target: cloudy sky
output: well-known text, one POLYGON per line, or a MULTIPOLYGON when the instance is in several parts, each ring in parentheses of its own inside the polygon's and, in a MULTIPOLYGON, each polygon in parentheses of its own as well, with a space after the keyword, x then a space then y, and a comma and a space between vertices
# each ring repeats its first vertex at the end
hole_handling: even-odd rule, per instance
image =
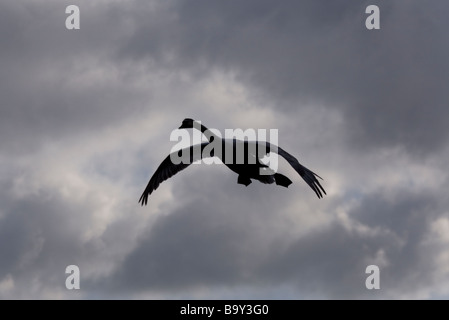
POLYGON ((358 1, 236 0, 108 0, 84 1, 34 0, 14 1, 0 0, 0 189, 0 298, 87 299, 103 298, 274 299, 345 298, 356 299, 449 298, 449 183, 447 160, 449 156, 449 79, 448 2, 433 0, 358 1), (222 165, 191 167, 162 184, 150 197, 147 208, 136 203, 151 175, 175 144, 168 137, 185 117, 195 118, 212 128, 278 128, 280 145, 298 158, 300 162, 323 177, 328 196, 320 200, 285 161, 278 168, 295 182, 287 189, 255 182, 247 187, 237 184, 237 175, 222 165), (66 290, 65 267, 74 264, 81 268, 81 290, 66 290), (371 263, 380 267, 380 290, 365 289, 366 268, 371 263), (72 3, 80 7, 80 30, 67 30, 65 8, 72 3), (367 30, 365 8, 372 3, 380 7, 380 30, 367 30))

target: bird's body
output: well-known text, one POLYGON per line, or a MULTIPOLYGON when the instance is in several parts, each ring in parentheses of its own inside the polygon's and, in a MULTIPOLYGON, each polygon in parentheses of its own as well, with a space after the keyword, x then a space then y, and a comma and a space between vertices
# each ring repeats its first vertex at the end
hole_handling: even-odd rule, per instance
POLYGON ((299 163, 297 159, 276 145, 263 141, 244 141, 236 139, 222 139, 209 131, 205 126, 191 119, 185 119, 179 129, 199 128, 209 141, 173 152, 165 158, 151 178, 145 190, 139 200, 142 205, 147 204, 148 197, 161 183, 187 167, 195 161, 216 156, 230 169, 238 174, 238 183, 247 186, 251 183, 251 179, 257 180, 266 184, 270 184, 275 183, 282 186, 287 187, 293 182, 290 179, 283 175, 274 171, 267 165, 263 163, 262 159, 270 153, 275 153, 283 157, 301 176, 314 191, 319 198, 323 197, 322 192, 326 194, 325 190, 320 184, 316 177, 320 177, 299 163))
POLYGON ((221 154, 218 156, 223 163, 230 169, 239 175, 238 182, 247 186, 251 183, 251 179, 257 180, 263 183, 268 184, 276 182, 286 187, 292 182, 286 177, 287 180, 282 179, 280 174, 276 174, 268 165, 263 163, 262 160, 266 155, 270 153, 272 148, 270 143, 266 142, 250 141, 244 141, 236 139, 222 139, 222 145, 221 154), (263 170, 265 174, 260 174, 263 170))

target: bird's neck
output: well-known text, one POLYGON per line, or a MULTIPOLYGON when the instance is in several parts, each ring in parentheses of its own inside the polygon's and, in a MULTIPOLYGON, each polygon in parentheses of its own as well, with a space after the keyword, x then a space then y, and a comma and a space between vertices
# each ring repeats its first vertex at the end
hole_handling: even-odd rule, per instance
MULTIPOLYGON (((214 133, 201 123, 198 123, 196 124, 201 126, 199 128, 201 132, 202 132, 209 142, 212 142, 212 140, 218 138, 214 133)), ((195 128, 198 129, 197 125, 195 128)))

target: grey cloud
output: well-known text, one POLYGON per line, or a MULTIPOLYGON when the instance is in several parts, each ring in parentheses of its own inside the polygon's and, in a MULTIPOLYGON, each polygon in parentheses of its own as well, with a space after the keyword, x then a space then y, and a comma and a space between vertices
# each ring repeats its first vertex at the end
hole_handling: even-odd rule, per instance
POLYGON ((405 192, 392 201, 379 194, 369 196, 348 214, 353 221, 378 231, 377 233, 349 230, 338 222, 321 231, 299 239, 276 255, 265 265, 261 268, 264 272, 264 279, 275 275, 277 281, 293 281, 302 292, 309 292, 308 298, 324 297, 329 298, 391 298, 400 293, 405 295, 427 289, 434 280, 434 263, 439 252, 438 250, 427 250, 421 246, 428 234, 430 222, 444 214, 444 209, 432 206, 436 198, 431 194, 414 195, 405 192), (381 250, 385 256, 386 265, 380 265, 381 275, 381 291, 370 291, 365 288, 365 269, 370 264, 378 265, 380 261, 375 258, 381 250), (310 279, 321 279, 318 282, 310 279))
POLYGON ((63 26, 65 3, 53 3, 48 10, 39 10, 31 5, 3 4, 4 24, 9 24, 2 35, 7 49, 2 52, 2 69, 10 75, 2 87, 3 105, 12 107, 2 108, 2 135, 9 137, 14 129, 10 123, 18 123, 27 136, 50 136, 54 133, 72 134, 80 127, 89 130, 121 119, 128 114, 140 112, 150 105, 147 95, 126 86, 126 74, 114 84, 107 78, 94 87, 79 92, 67 83, 75 66, 88 57, 93 57, 111 66, 150 57, 157 66, 172 70, 184 69, 200 77, 217 68, 236 71, 239 78, 280 111, 287 112, 304 104, 317 103, 340 110, 347 120, 347 140, 354 148, 369 149, 385 146, 402 146, 412 153, 421 156, 428 152, 437 152, 447 140, 447 117, 442 116, 449 101, 444 85, 449 80, 447 59, 449 46, 445 40, 446 20, 444 14, 447 4, 443 1, 431 1, 425 7, 414 1, 380 2, 382 24, 380 31, 367 31, 364 27, 366 2, 357 3, 342 1, 334 4, 312 1, 285 1, 275 4, 269 1, 230 2, 216 1, 196 1, 194 5, 185 1, 151 5, 135 2, 132 7, 122 7, 116 3, 105 6, 87 6, 82 12, 83 28, 75 33, 67 32, 63 26), (59 76, 48 79, 41 75, 55 71, 59 76))
MULTIPOLYGON (((114 285, 132 292, 162 290, 168 296, 173 296, 180 292, 198 287, 254 287, 262 291, 284 285, 290 288, 289 298, 388 298, 428 289, 428 285, 435 284, 433 263, 440 250, 426 250, 421 244, 429 230, 430 222, 444 214, 442 209, 428 205, 436 201, 433 195, 414 196, 410 202, 411 194, 405 192, 392 202, 380 194, 373 195, 364 200, 348 214, 353 226, 362 225, 367 229, 348 228, 339 219, 321 229, 293 239, 279 234, 274 238, 269 236, 279 232, 274 228, 271 234, 261 233, 255 222, 261 219, 266 224, 273 224, 276 220, 285 218, 282 212, 276 212, 276 204, 268 205, 273 219, 266 219, 266 215, 257 210, 260 206, 244 205, 236 195, 234 199, 238 205, 231 204, 226 209, 213 207, 209 202, 198 198, 167 216, 160 217, 134 250, 127 256, 118 272, 108 279, 114 285), (366 275, 365 270, 369 264, 381 264, 381 291, 370 291, 365 288, 366 275)), ((208 200, 214 200, 213 192, 202 193, 208 200)), ((271 293, 259 293, 263 297, 269 297, 271 293)), ((298 209, 297 215, 309 214, 298 209)), ((267 201, 259 205, 267 207, 267 201)))
POLYGON ((118 65, 112 64, 110 54, 117 45, 116 35, 125 32, 120 20, 115 19, 119 10, 113 5, 104 7, 80 4, 83 28, 72 32, 65 29, 65 9, 69 2, 56 1, 43 4, 1 2, 0 6, 2 14, 2 31, 0 35, 3 45, 0 54, 0 65, 3 73, 0 79, 0 96, 2 97, 0 113, 0 133, 3 139, 1 148, 8 152, 25 153, 38 150, 42 143, 56 136, 62 137, 71 137, 90 131, 95 135, 95 131, 142 111, 150 101, 151 95, 133 87, 129 74, 118 65))
POLYGON ((284 1, 277 3, 266 1, 248 1, 244 3, 232 1, 196 1, 195 6, 186 0, 173 3, 162 17, 141 21, 135 33, 122 49, 122 56, 136 58, 149 56, 168 67, 185 68, 201 74, 218 67, 235 71, 243 81, 264 93, 264 98, 283 111, 299 108, 305 103, 317 103, 341 110, 347 119, 347 141, 358 148, 367 149, 385 146, 403 146, 414 155, 438 151, 447 139, 447 117, 441 117, 449 101, 446 86, 449 74, 447 59, 449 46, 446 40, 447 20, 444 13, 448 3, 441 1, 431 1, 424 6, 418 1, 377 2, 381 9, 381 30, 369 31, 364 27, 365 9, 370 2, 339 1, 334 3, 311 1, 284 1))
POLYGON ((0 250, 2 258, 0 264, 0 280, 10 274, 13 278, 17 288, 8 295, 1 298, 30 298, 33 293, 33 285, 37 282, 45 283, 44 288, 40 288, 42 294, 50 288, 63 289, 65 282, 65 267, 80 261, 80 257, 87 253, 79 238, 80 230, 76 228, 83 224, 72 222, 81 216, 79 210, 67 208, 65 203, 54 198, 50 195, 44 193, 32 198, 13 203, 0 222, 0 239, 2 243, 0 250), (21 289, 29 287, 29 293, 21 289))
MULTIPOLYGON (((186 1, 81 2, 81 30, 71 33, 64 28, 66 2, 0 3, 0 94, 2 98, 0 106, 0 187, 0 243, 0 283, 10 275, 16 285, 12 291, 0 292, 1 297, 73 297, 64 290, 64 267, 75 262, 82 268, 84 291, 74 297, 131 297, 137 293, 152 293, 164 297, 194 297, 204 286, 212 297, 250 297, 260 290, 258 297, 269 298, 285 289, 284 298, 379 298, 408 296, 440 297, 449 280, 437 257, 445 252, 444 243, 427 243, 433 222, 447 215, 447 182, 441 177, 430 191, 429 187, 436 171, 445 172, 448 118, 447 114, 448 94, 445 86, 448 82, 447 1, 387 1, 281 1, 186 1), (149 207, 138 208, 137 200, 146 180, 166 154, 158 152, 169 146, 168 138, 159 143, 157 127, 168 133, 186 116, 203 116, 209 126, 222 126, 230 121, 205 95, 197 80, 206 81, 213 72, 235 74, 235 82, 246 92, 253 108, 257 101, 278 116, 275 120, 290 145, 303 147, 290 151, 323 177, 331 194, 320 202, 298 176, 290 177, 295 183, 288 189, 254 183, 247 188, 236 183, 237 176, 225 168, 204 166, 192 167, 169 180, 152 195, 149 207), (370 156, 396 148, 406 151, 395 165, 401 175, 411 174, 397 165, 433 164, 437 169, 419 172, 423 185, 411 176, 412 185, 397 183, 408 179, 388 176, 391 163, 379 161, 373 165, 370 156), (62 167, 68 159, 45 151, 49 146, 61 153, 73 154, 81 164, 67 164, 68 175, 78 183, 73 190, 89 196, 70 199, 61 197, 67 186, 63 176, 58 178, 51 165, 62 167), (364 285, 366 263, 379 262, 379 251, 384 255, 381 292, 367 292, 364 285), (366 5, 379 4, 381 11, 381 31, 367 31, 364 27, 366 5), (24 188, 39 185, 37 194, 26 190, 27 198, 17 196, 16 177, 30 177, 24 188), (103 147, 124 136, 132 141, 150 141, 149 145, 103 147), (296 118, 316 104, 318 112, 330 111, 326 117, 296 118), (87 241, 82 232, 91 227, 102 231, 87 241), (143 119, 142 132, 124 132, 143 119), (91 140, 98 142, 93 151, 78 147, 91 140), (314 230, 299 229, 298 222, 309 222, 314 230), (155 99, 164 89, 171 100, 155 99), (383 186, 372 174, 373 170, 385 181, 383 186), (338 217, 347 208, 348 222, 338 217), (331 123, 335 132, 322 131, 331 123), (103 132, 114 127, 112 138, 103 132), (400 189, 391 194, 389 183, 400 189), (50 175, 51 185, 40 180, 50 175), (29 289, 30 283, 38 284, 34 291, 29 289)), ((237 113, 240 107, 230 105, 226 113, 237 113)))
MULTIPOLYGON (((0 248, 0 282, 9 276, 14 280, 14 287, 6 293, 0 291, 0 298, 4 299, 77 298, 89 296, 94 297, 96 293, 95 287, 87 293, 66 290, 65 285, 67 274, 65 274, 66 267, 74 264, 80 268, 82 286, 88 288, 90 283, 107 275, 114 267, 116 259, 131 248, 134 240, 134 232, 139 223, 131 213, 126 218, 108 219, 103 225, 95 221, 102 204, 93 196, 84 197, 83 202, 76 202, 65 199, 60 191, 51 187, 42 185, 36 193, 29 193, 23 198, 18 198, 12 190, 12 186, 4 183, 4 193, 0 199, 2 204, 0 212, 0 240, 2 244, 0 248), (108 226, 100 236, 87 236, 94 226, 108 226)), ((129 210, 126 204, 120 204, 119 207, 111 210, 124 211, 129 210)))
MULTIPOLYGON (((236 184, 237 177, 227 171, 208 174, 204 179, 195 178, 194 173, 200 174, 210 168, 202 168, 191 168, 194 172, 187 175, 187 179, 178 179, 176 184, 180 184, 174 191, 176 197, 183 205, 166 216, 160 216, 142 238, 137 247, 126 258, 119 270, 102 284, 106 286, 117 286, 131 290, 158 289, 163 291, 205 285, 233 285, 253 276, 246 273, 248 268, 252 269, 259 259, 260 244, 265 243, 261 238, 264 229, 270 230, 269 223, 277 218, 272 213, 263 209, 270 200, 260 200, 263 193, 259 188, 246 188, 236 184), (231 193, 223 192, 216 183, 237 187, 231 193), (245 204, 238 195, 244 190, 252 205, 245 204), (215 185, 214 189, 203 190, 206 184, 215 185), (217 207, 216 203, 228 202, 227 206, 217 207)), ((272 232, 276 235, 275 226, 272 232)))

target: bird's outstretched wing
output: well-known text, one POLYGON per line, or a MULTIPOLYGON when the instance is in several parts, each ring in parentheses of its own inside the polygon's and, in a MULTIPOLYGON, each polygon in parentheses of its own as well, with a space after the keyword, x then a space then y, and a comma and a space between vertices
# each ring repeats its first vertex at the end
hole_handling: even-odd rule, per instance
POLYGON ((192 163, 198 160, 201 160, 202 158, 204 148, 210 143, 207 142, 200 145, 196 145, 176 151, 167 156, 164 160, 159 166, 156 171, 151 178, 139 200, 142 206, 147 205, 148 197, 153 191, 157 189, 162 182, 168 179, 177 173, 186 168, 192 163), (180 162, 176 164, 171 161, 176 157, 181 158, 181 155, 185 155, 189 151, 189 161, 180 162))
POLYGON ((323 193, 326 194, 325 190, 321 185, 317 177, 322 180, 322 178, 307 168, 300 164, 296 158, 281 148, 275 145, 271 144, 270 143, 269 148, 270 152, 274 152, 283 157, 298 173, 305 181, 311 188, 316 194, 319 198, 323 198, 323 193))

